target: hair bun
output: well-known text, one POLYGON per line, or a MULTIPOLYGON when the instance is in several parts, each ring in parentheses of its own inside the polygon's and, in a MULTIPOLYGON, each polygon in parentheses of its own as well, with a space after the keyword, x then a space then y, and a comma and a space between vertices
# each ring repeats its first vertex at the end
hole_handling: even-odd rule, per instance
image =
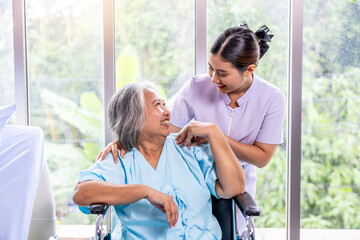
POLYGON ((260 48, 260 54, 259 58, 260 58, 268 51, 269 47, 270 46, 266 43, 268 42, 271 42, 271 38, 272 39, 274 35, 273 34, 269 34, 270 30, 266 25, 262 25, 255 33, 255 34, 258 40, 260 48))

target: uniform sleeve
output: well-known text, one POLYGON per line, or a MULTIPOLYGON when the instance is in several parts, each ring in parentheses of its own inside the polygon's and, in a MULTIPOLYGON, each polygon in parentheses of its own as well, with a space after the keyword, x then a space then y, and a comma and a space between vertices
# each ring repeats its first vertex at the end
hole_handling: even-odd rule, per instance
POLYGON ((281 144, 283 141, 283 126, 284 122, 286 105, 286 101, 284 93, 279 91, 273 97, 266 114, 263 121, 258 135, 256 141, 268 144, 281 144))
MULTIPOLYGON (((97 180, 109 182, 119 184, 125 184, 125 172, 122 163, 121 159, 116 165, 112 157, 112 153, 110 152, 103 161, 95 163, 87 169, 80 172, 79 174, 78 183, 91 180, 97 180)), ((89 214, 89 207, 85 207, 79 206, 79 208, 84 214, 89 214)))
POLYGON ((215 161, 211 151, 210 144, 206 143, 208 144, 201 144, 199 145, 194 147, 194 156, 197 161, 198 161, 199 165, 204 177, 204 179, 209 190, 210 190, 211 194, 217 198, 219 198, 216 193, 215 186, 215 182, 217 179, 215 167, 215 161))
POLYGON ((191 80, 187 81, 180 91, 176 96, 174 102, 170 106, 171 113, 170 122, 174 126, 182 128, 183 127, 194 118, 193 107, 193 79, 189 79, 191 80))

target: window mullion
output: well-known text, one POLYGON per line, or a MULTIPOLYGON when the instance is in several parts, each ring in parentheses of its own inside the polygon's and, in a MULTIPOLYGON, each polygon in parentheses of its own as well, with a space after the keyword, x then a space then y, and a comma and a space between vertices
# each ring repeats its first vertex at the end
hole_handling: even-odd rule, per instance
POLYGON ((204 73, 207 71, 207 1, 205 0, 195 0, 195 73, 196 75, 204 73))
POLYGON ((290 36, 289 37, 289 68, 288 101, 288 131, 287 154, 287 196, 286 209, 287 213, 286 230, 286 239, 291 240, 300 240, 300 199, 301 163, 301 130, 302 92, 302 57, 303 35, 303 0, 290 0, 289 27, 290 36))
POLYGON ((27 69, 26 40, 26 29, 25 0, 12 0, 13 22, 13 31, 14 53, 14 63, 15 85, 15 101, 17 106, 16 115, 16 124, 21 125, 29 125, 29 113, 28 90, 28 78, 27 69))
POLYGON ((104 73, 103 71, 104 77, 104 104, 105 138, 105 143, 107 144, 112 141, 111 137, 111 133, 108 124, 107 107, 110 100, 115 91, 115 47, 114 40, 115 42, 114 35, 115 27, 114 4, 114 0, 104 0, 103 3, 103 51, 104 49, 103 55, 104 61, 103 65, 104 73))

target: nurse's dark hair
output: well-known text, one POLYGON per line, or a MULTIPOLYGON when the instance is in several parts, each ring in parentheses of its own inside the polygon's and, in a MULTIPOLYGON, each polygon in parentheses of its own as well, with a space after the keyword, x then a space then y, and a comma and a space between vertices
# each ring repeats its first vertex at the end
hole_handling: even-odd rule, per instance
POLYGON ((132 149, 137 146, 137 142, 144 125, 145 121, 145 108, 144 91, 148 89, 158 92, 158 90, 154 84, 148 82, 142 83, 137 82, 128 84, 120 88, 112 97, 109 103, 108 107, 108 111, 109 125, 117 142, 128 151, 132 149))
POLYGON ((227 29, 216 38, 212 45, 209 52, 213 55, 220 55, 224 61, 232 63, 234 67, 243 72, 247 69, 248 66, 252 64, 257 65, 259 60, 266 52, 269 48, 267 42, 270 42, 273 36, 273 35, 267 33, 271 30, 264 25, 255 32, 249 29, 246 23, 242 25, 237 27, 232 27, 227 29))

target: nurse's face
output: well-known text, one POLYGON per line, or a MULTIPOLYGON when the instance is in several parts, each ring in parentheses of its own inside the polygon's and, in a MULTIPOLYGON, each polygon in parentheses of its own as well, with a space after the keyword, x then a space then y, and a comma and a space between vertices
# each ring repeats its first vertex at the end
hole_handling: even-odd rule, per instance
POLYGON ((145 103, 145 108, 146 116, 145 124, 141 133, 142 136, 147 138, 151 138, 151 139, 159 137, 166 138, 170 133, 169 127, 170 113, 166 106, 165 107, 165 103, 157 93, 152 90, 148 89, 144 91, 145 103))
POLYGON ((209 74, 212 79, 212 82, 216 85, 219 92, 225 94, 238 94, 242 95, 250 86, 252 82, 252 73, 247 70, 244 72, 242 72, 237 69, 229 62, 223 60, 221 56, 217 55, 210 55, 208 64, 209 66, 209 74))

